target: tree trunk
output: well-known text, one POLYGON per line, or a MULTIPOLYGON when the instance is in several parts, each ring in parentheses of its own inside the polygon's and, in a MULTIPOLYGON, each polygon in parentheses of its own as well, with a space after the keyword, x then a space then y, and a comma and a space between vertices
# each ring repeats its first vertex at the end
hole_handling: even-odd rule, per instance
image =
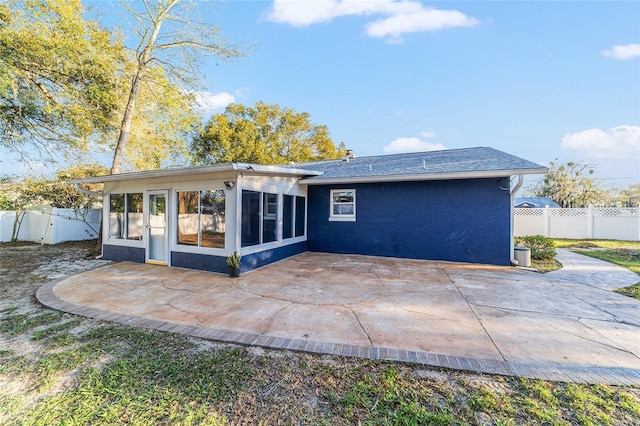
POLYGON ((159 14, 158 19, 155 23, 153 31, 143 50, 138 56, 138 65, 133 79, 129 96, 125 110, 115 151, 110 174, 116 174, 121 173, 122 165, 130 130, 140 86, 145 78, 146 69, 150 59, 159 33, 164 15, 173 5, 173 3, 167 10, 159 14))
POLYGON ((12 232, 11 242, 17 242, 18 240, 18 235, 21 227, 22 221, 26 212, 27 211, 19 210, 15 210, 15 215, 12 232))
POLYGON ((141 63, 132 81, 132 85, 123 118, 111 168, 110 174, 116 174, 121 173, 123 159, 129 134, 135 108, 135 104, 137 99, 142 79, 142 75, 145 67, 141 63))

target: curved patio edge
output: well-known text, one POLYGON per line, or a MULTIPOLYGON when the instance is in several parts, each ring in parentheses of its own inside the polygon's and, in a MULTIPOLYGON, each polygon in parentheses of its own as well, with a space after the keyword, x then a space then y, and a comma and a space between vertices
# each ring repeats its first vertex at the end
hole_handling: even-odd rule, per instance
POLYGON ((417 350, 402 350, 384 347, 354 345, 316 341, 305 339, 286 338, 220 329, 207 328, 133 316, 83 306, 67 302, 57 297, 53 290, 57 284, 65 280, 61 279, 44 284, 36 292, 36 297, 43 305, 56 310, 85 317, 154 330, 181 334, 214 341, 275 349, 377 360, 399 362, 473 372, 563 382, 590 384, 629 385, 640 386, 640 369, 601 367, 562 366, 546 364, 518 363, 496 360, 462 357, 417 350))

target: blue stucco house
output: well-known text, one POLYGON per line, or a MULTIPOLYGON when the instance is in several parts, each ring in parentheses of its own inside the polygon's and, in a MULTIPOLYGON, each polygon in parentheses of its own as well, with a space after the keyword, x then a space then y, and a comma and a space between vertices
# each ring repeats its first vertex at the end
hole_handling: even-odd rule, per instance
POLYGON ((239 163, 138 172, 71 180, 75 184, 104 182, 103 255, 105 259, 135 261, 221 272, 227 272, 225 258, 235 251, 242 255, 242 270, 247 271, 305 251, 368 255, 504 265, 513 264, 513 214, 514 196, 525 174, 542 174, 548 172, 545 167, 491 148, 473 148, 363 157, 349 155, 342 159, 273 166, 239 163))

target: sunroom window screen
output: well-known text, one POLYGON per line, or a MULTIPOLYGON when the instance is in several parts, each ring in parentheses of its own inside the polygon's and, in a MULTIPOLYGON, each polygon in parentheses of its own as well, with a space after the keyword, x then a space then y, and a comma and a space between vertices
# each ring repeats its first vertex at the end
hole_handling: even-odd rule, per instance
POLYGON ((293 237, 294 217, 294 196, 284 195, 283 198, 283 239, 288 239, 293 237))
POLYGON ((242 219, 241 230, 241 246, 244 247, 260 244, 260 193, 258 192, 243 190, 242 193, 242 211, 241 215, 242 219))
POLYGON ((278 198, 277 194, 263 193, 263 237, 262 242, 264 243, 276 241, 277 237, 276 227, 277 223, 277 204, 278 198))
POLYGON ((304 197, 296 196, 295 223, 295 236, 297 237, 304 236, 305 230, 306 206, 305 199, 304 197))

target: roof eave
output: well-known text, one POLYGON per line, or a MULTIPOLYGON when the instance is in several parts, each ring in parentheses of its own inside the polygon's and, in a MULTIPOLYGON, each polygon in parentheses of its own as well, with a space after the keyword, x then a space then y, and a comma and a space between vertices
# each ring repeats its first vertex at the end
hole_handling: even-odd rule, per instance
POLYGON ((548 168, 536 168, 534 169, 520 169, 500 170, 484 171, 462 172, 436 173, 426 173, 406 175, 386 175, 336 178, 304 178, 298 181, 302 184, 313 185, 335 184, 364 183, 391 182, 414 181, 446 180, 491 178, 498 177, 507 177, 517 175, 521 175, 544 174, 548 173, 548 168))
POLYGON ((102 183, 119 181, 178 176, 234 171, 268 175, 299 176, 316 176, 322 174, 322 172, 308 170, 295 168, 289 168, 274 166, 268 166, 245 163, 224 163, 215 165, 180 168, 173 168, 157 170, 126 173, 74 179, 65 181, 72 184, 81 183, 102 183))

